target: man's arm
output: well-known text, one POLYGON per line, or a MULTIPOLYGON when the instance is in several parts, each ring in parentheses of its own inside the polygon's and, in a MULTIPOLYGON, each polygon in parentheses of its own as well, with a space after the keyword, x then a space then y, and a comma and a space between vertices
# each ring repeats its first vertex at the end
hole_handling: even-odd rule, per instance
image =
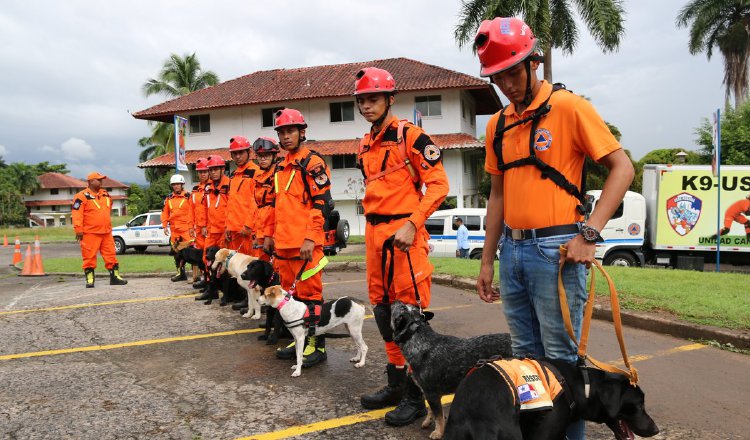
MULTIPOLYGON (((599 231, 604 227, 620 204, 634 177, 634 170, 631 160, 622 149, 618 149, 600 159, 599 162, 609 169, 609 174, 606 180, 599 200, 596 205, 596 209, 592 213, 586 223, 599 231)), ((588 266, 593 262, 596 249, 595 243, 587 243, 580 234, 566 244, 567 250, 566 261, 572 263, 582 263, 588 266)))
POLYGON ((494 276, 494 266, 495 256, 497 252, 497 244, 501 235, 504 222, 503 199, 503 175, 491 175, 491 190, 487 206, 487 212, 485 222, 485 244, 483 248, 482 259, 479 277, 477 283, 477 288, 480 298, 486 302, 492 302, 499 299, 499 291, 492 288, 492 283, 494 276))

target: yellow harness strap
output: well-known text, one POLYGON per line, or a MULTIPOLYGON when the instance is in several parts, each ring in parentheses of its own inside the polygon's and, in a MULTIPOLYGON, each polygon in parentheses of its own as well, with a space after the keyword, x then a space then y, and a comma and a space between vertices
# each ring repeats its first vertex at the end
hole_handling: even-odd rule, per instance
POLYGON ((560 253, 563 258, 560 263, 558 275, 558 291, 563 320, 567 332, 572 341, 578 345, 578 354, 580 358, 590 360, 593 365, 602 370, 626 376, 634 387, 638 381, 637 371, 630 363, 628 357, 623 335, 619 304, 617 292, 612 279, 597 260, 592 261, 594 265, 599 270, 608 282, 613 321, 616 334, 624 363, 629 371, 625 371, 614 366, 597 360, 586 354, 590 326, 595 298, 595 271, 591 270, 591 279, 581 331, 580 341, 576 340, 570 316, 570 311, 564 286, 562 276, 567 250, 564 246, 560 246, 560 253))
POLYGON ((302 273, 300 277, 300 281, 303 281, 311 277, 323 269, 327 265, 329 261, 326 256, 323 256, 316 266, 306 270, 302 273))

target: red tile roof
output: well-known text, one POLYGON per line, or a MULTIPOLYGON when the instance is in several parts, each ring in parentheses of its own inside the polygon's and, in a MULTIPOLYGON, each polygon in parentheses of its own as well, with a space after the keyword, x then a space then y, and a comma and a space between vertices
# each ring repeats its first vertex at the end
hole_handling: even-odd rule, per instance
MULTIPOLYGON (((322 155, 327 156, 347 154, 355 154, 358 150, 360 139, 348 139, 344 140, 318 141, 309 141, 305 143, 307 147, 318 152, 322 155)), ((484 148, 484 144, 472 136, 464 133, 453 134, 431 135, 431 139, 442 149, 484 148)), ((191 150, 186 150, 186 162, 189 164, 194 164, 198 158, 214 154, 220 155, 227 161, 231 161, 231 159, 228 148, 219 148, 217 149, 191 150)), ((141 168, 158 167, 174 167, 174 154, 170 153, 152 159, 137 165, 141 168)))
MULTIPOLYGON (((24 202, 25 206, 29 207, 44 206, 70 206, 73 202, 72 198, 68 200, 48 200, 26 201, 24 202)), ((122 200, 127 199, 127 196, 111 196, 111 200, 122 200)))
MULTIPOLYGON (((38 177, 41 189, 70 188, 78 188, 82 189, 87 187, 88 183, 85 181, 65 174, 49 172, 43 174, 38 177)), ((102 187, 107 188, 129 188, 129 186, 110 178, 105 178, 102 182, 102 187)))
POLYGON ((215 85, 157 105, 133 114, 134 118, 172 122, 174 114, 183 112, 266 103, 277 103, 288 101, 350 96, 353 92, 354 76, 362 68, 372 66, 386 69, 396 77, 398 91, 413 91, 447 89, 468 89, 476 98, 478 114, 493 114, 501 108, 499 98, 492 86, 485 80, 455 71, 405 58, 386 59, 362 62, 291 69, 280 69, 260 71, 215 85))

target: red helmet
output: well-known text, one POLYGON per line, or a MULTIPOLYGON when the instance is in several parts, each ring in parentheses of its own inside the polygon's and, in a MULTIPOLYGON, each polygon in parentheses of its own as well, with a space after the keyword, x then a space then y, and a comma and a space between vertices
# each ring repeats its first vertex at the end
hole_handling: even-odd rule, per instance
POLYGON ((197 159, 195 166, 196 166, 196 171, 207 171, 208 169, 208 164, 207 166, 208 159, 202 157, 197 159))
POLYGON ((525 60, 535 50, 537 41, 531 29, 520 19, 511 17, 511 18, 498 17, 492 20, 486 20, 481 23, 475 38, 475 45, 481 65, 480 76, 485 77, 491 76, 506 70, 525 60))
POLYGON ((254 141, 253 146, 253 150, 257 153, 279 153, 280 149, 277 141, 269 137, 260 137, 254 141))
POLYGON ((230 152, 235 151, 241 151, 250 149, 251 145, 248 139, 242 136, 235 136, 230 139, 230 143, 229 148, 230 152))
POLYGON ((212 155, 207 157, 207 167, 210 168, 221 167, 225 167, 225 160, 220 156, 216 155, 212 155))
POLYGON ((396 90, 395 80, 389 72, 383 69, 372 67, 368 67, 359 71, 356 75, 354 96, 369 93, 394 93, 396 90))
POLYGON ((275 129, 290 125, 297 126, 301 129, 307 128, 307 125, 301 112, 297 110, 288 108, 278 110, 275 114, 275 129))

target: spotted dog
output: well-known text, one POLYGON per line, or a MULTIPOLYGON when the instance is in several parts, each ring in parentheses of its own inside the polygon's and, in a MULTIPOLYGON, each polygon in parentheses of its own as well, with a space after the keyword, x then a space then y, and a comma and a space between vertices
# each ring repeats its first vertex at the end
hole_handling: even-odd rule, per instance
POLYGON ((249 286, 249 282, 241 277, 250 263, 257 260, 257 257, 246 255, 226 248, 222 248, 215 253, 213 262, 211 266, 215 272, 218 279, 225 273, 235 279, 240 286, 246 291, 248 300, 248 311, 246 316, 256 320, 261 318, 261 307, 258 301, 261 293, 259 288, 253 286, 249 286))

